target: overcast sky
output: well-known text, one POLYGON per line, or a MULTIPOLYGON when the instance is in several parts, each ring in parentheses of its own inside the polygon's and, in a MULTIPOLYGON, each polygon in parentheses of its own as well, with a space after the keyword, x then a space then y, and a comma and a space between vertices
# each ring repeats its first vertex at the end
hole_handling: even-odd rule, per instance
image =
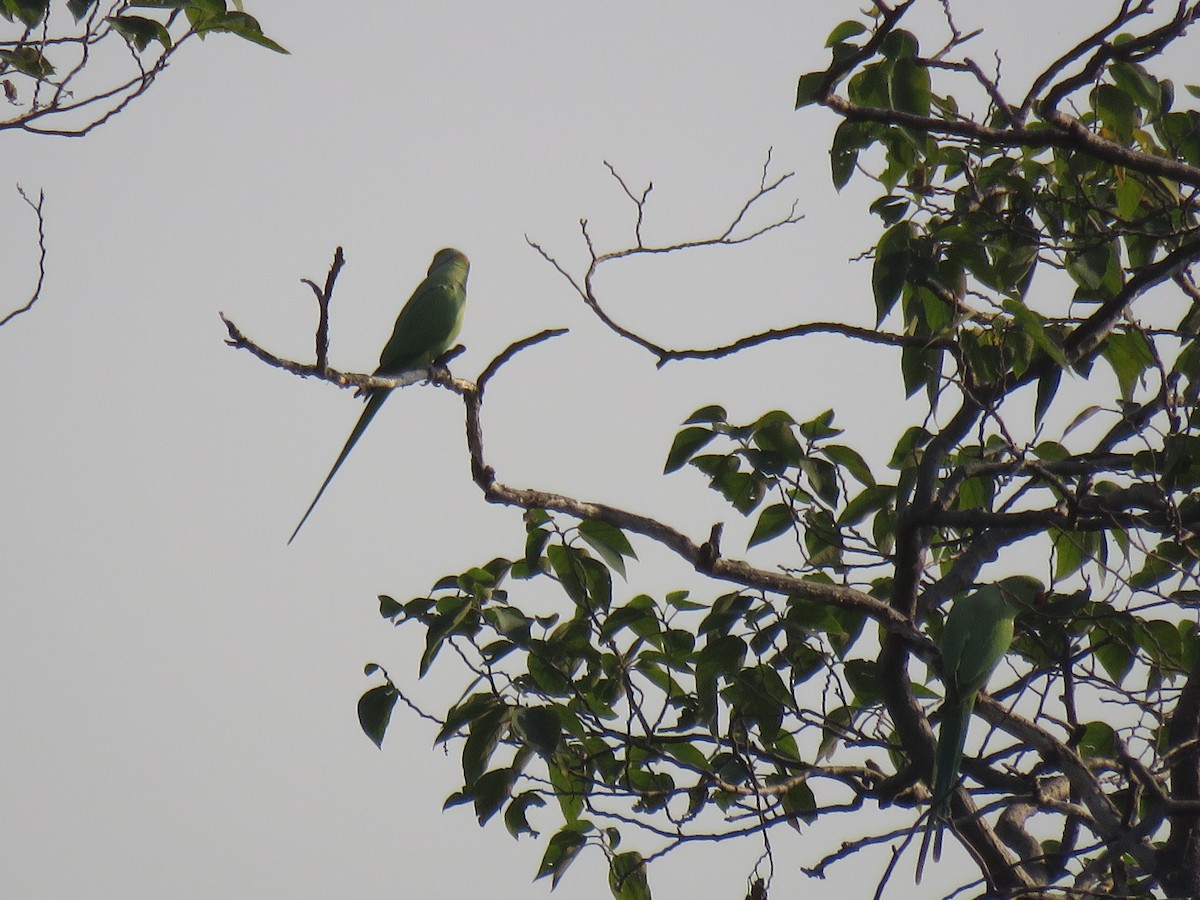
MULTIPOLYGON (((520 355, 488 389, 488 456, 503 481, 628 506, 702 537, 729 510, 691 474, 659 474, 677 424, 697 406, 717 401, 742 421, 779 406, 804 419, 835 405, 849 443, 880 459, 894 446, 903 403, 889 355, 826 338, 773 345, 722 363, 678 363, 656 372, 651 357, 601 328, 558 275, 525 244, 528 234, 575 272, 586 257, 577 222, 586 216, 602 251, 631 240, 633 209, 603 165, 607 160, 637 189, 654 180, 645 233, 651 241, 691 240, 719 233, 757 186, 770 147, 772 173, 797 172, 757 221, 786 214, 792 200, 807 218, 750 246, 614 266, 598 285, 614 316, 664 345, 708 346, 763 328, 825 318, 870 323, 869 265, 850 262, 879 236, 865 207, 876 194, 858 182, 838 196, 829 184, 827 148, 837 119, 820 109, 792 110, 796 76, 825 65, 824 38, 859 2, 691 3, 320 3, 309 0, 246 0, 268 34, 292 51, 283 57, 226 35, 187 45, 152 90, 122 115, 81 141, 0 133, 7 184, 0 185, 5 291, 0 313, 25 301, 35 273, 34 221, 11 186, 46 191, 48 278, 38 306, 0 330, 0 554, 4 573, 0 625, 0 896, 27 898, 544 896, 549 882, 531 885, 545 842, 511 841, 498 818, 481 831, 468 807, 439 811, 461 780, 456 754, 431 749, 432 727, 399 709, 382 753, 361 734, 355 712, 366 661, 382 662, 414 696, 443 707, 457 685, 415 677, 420 634, 395 631, 378 616, 376 595, 419 596, 440 576, 522 548, 520 511, 489 507, 469 480, 458 398, 431 388, 407 388, 389 401, 291 548, 284 544, 361 410, 349 392, 286 375, 224 345, 219 309, 261 344, 289 358, 311 359, 316 306, 300 278, 322 279, 338 244, 348 259, 334 298, 331 364, 349 371, 370 371, 397 312, 441 246, 458 246, 473 260, 457 375, 473 377, 509 342, 554 325, 572 333, 520 355)), ((971 53, 985 60, 998 45, 1013 85, 1083 34, 1083 13, 1110 14, 1116 3, 961 2, 955 5, 961 29, 992 28, 971 53)), ((886 852, 831 870, 829 882, 808 886, 799 871, 861 827, 852 816, 805 835, 777 829, 775 897, 810 889, 869 896, 886 852)), ((683 850, 651 872, 656 897, 741 897, 760 842, 683 850)), ((609 897, 599 853, 578 860, 557 893, 578 898, 609 897)), ((684 574, 652 554, 631 572, 630 594, 676 586, 684 574)), ((905 873, 887 896, 916 896, 905 873)))

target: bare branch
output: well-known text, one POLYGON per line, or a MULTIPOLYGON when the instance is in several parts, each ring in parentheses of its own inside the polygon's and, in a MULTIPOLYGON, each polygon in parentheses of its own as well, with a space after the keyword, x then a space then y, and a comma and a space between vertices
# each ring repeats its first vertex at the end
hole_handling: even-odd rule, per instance
MULTIPOLYGON (((1123 0, 1117 13, 1108 23, 1092 34, 1085 38, 1054 61, 1034 80, 1026 97, 1021 105, 1019 118, 1023 120, 1042 94, 1061 73, 1067 67, 1094 48, 1103 46, 1106 38, 1119 28, 1124 26, 1132 17, 1142 15, 1150 10, 1150 0, 1141 0, 1136 9, 1131 11, 1131 0, 1123 0)), ((1088 78, 1084 77, 1080 84, 1087 84, 1088 78)), ((1065 90, 1061 90, 1060 94, 1065 94, 1065 90)))
POLYGON ((481 397, 487 384, 502 366, 509 361, 519 352, 549 339, 567 334, 570 329, 564 328, 542 330, 536 334, 512 343, 489 363, 476 381, 476 391, 481 397))
POLYGON ((811 598, 835 606, 858 611, 872 618, 888 631, 900 636, 920 653, 928 652, 929 639, 911 625, 910 621, 897 613, 886 603, 858 590, 757 568, 746 562, 725 557, 712 558, 711 552, 676 529, 653 518, 605 504, 579 500, 565 495, 534 489, 511 487, 496 480, 494 468, 487 463, 483 452, 482 397, 478 389, 471 387, 461 391, 466 407, 467 440, 473 477, 488 501, 530 510, 540 509, 563 513, 579 519, 596 520, 642 535, 671 550, 694 567, 717 578, 745 586, 785 595, 811 598))
POLYGON ((473 383, 451 377, 437 362, 431 369, 420 369, 402 373, 393 377, 359 373, 347 373, 331 368, 284 359, 263 348, 243 334, 233 321, 223 313, 218 313, 229 334, 226 344, 237 349, 244 349, 266 364, 306 378, 315 378, 343 388, 352 388, 365 391, 374 389, 391 390, 422 382, 431 382, 461 393, 474 389, 473 383))
POLYGON ((949 350, 954 346, 950 340, 930 339, 914 335, 895 334, 874 329, 834 322, 810 322, 779 329, 774 329, 741 338, 723 346, 701 349, 674 349, 660 348, 657 366, 661 367, 670 361, 686 359, 714 359, 732 355, 749 348, 773 341, 813 334, 831 334, 865 342, 898 348, 910 347, 926 349, 939 348, 949 350))
POLYGON ((34 289, 28 300, 23 306, 12 311, 0 319, 0 327, 6 324, 17 316, 30 310, 40 297, 43 288, 46 272, 46 263, 47 253, 45 235, 45 224, 43 211, 44 199, 44 191, 39 190, 36 202, 31 199, 21 186, 17 185, 17 190, 23 200, 34 212, 37 222, 38 246, 39 250, 38 273, 34 289))
POLYGON ((786 173, 768 181, 768 174, 771 156, 769 151, 758 188, 716 237, 647 246, 642 235, 646 202, 652 188, 650 183, 640 195, 634 193, 611 165, 605 163, 625 194, 634 204, 637 211, 634 226, 634 242, 632 246, 601 253, 596 252, 585 218, 580 221, 582 235, 590 257, 588 268, 581 278, 574 277, 539 243, 526 236, 527 243, 562 275, 598 319, 613 332, 656 356, 659 366, 672 359, 718 357, 755 344, 790 336, 782 332, 772 332, 742 340, 737 349, 719 348, 711 350, 670 350, 655 343, 620 324, 607 313, 599 302, 593 286, 597 272, 607 263, 642 255, 666 254, 707 247, 738 245, 752 241, 776 229, 801 221, 804 217, 796 213, 797 202, 793 201, 787 215, 741 234, 737 233, 749 214, 766 198, 793 177, 794 173, 786 173))
POLYGON ((311 279, 301 279, 313 292, 318 303, 319 315, 315 341, 316 368, 322 372, 328 367, 328 349, 329 305, 337 278, 345 262, 343 248, 339 245, 335 250, 334 257, 327 275, 323 288, 319 288, 311 279))

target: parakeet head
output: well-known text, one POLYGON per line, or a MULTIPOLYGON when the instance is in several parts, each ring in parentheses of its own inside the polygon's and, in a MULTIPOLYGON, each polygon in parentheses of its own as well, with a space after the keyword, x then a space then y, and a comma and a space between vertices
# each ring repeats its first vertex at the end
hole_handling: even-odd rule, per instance
POLYGON ((1029 576, 1012 576, 1002 580, 998 583, 1002 595, 1009 605, 1018 610, 1035 608, 1043 602, 1047 591, 1041 581, 1029 576))
POLYGON ((462 269, 462 280, 465 282, 469 266, 469 260, 461 251, 451 248, 445 248, 438 251, 435 255, 428 271, 429 276, 434 275, 435 271, 444 267, 458 267, 462 269))

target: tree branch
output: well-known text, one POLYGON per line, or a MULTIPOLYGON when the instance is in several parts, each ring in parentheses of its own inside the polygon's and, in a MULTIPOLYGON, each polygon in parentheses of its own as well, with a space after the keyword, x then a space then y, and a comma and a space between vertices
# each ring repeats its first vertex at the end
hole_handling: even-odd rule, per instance
POLYGON ((34 288, 27 302, 22 306, 11 311, 0 319, 0 328, 16 317, 30 310, 39 299, 43 288, 46 272, 46 264, 47 254, 45 232, 45 223, 43 210, 44 198, 44 191, 39 190, 37 201, 33 201, 18 184, 17 190, 23 200, 34 212, 37 222, 38 247, 39 251, 38 268, 38 274, 34 288))

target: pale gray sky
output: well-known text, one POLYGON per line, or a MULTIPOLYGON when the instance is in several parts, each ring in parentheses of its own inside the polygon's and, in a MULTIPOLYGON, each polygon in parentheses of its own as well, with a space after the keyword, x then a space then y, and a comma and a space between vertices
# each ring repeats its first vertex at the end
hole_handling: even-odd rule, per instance
MULTIPOLYGON (((549 883, 530 884, 545 844, 511 840, 498 818, 481 831, 468 807, 439 812, 461 777, 456 756, 430 750, 433 728, 399 708, 382 753, 361 734, 354 713, 366 661, 381 661, 418 698, 443 701, 454 685, 415 678, 419 635, 394 631, 378 617, 375 595, 418 596, 438 577, 522 547, 520 513, 487 506, 468 479, 458 399, 431 388, 408 388, 389 401, 291 548, 284 544, 360 411, 349 392, 288 376, 224 346, 218 309, 280 355, 310 359, 316 307, 299 277, 323 278, 336 244, 348 257, 334 300, 331 363, 349 371, 371 370, 396 313, 440 246, 459 246, 473 261, 458 374, 471 378, 506 344, 548 326, 570 326, 571 335, 526 352, 491 385, 487 408, 489 456, 503 480, 632 507, 702 536, 728 509, 689 474, 659 475, 677 423, 700 404, 722 402, 740 420, 779 406, 804 419, 835 405, 850 444, 886 456, 896 439, 880 412, 902 404, 887 355, 828 339, 773 345, 722 363, 679 363, 656 372, 650 357, 606 332, 525 242, 526 233, 577 270, 583 255, 577 220, 587 216, 603 249, 629 241, 633 210, 602 165, 609 160, 633 186, 655 181, 646 235, 662 242, 717 233, 755 188, 769 147, 775 172, 798 172, 767 217, 798 201, 806 220, 748 247, 615 266, 600 286, 621 321, 669 345, 709 345, 765 327, 823 318, 870 322, 869 265, 848 262, 877 239, 865 183, 834 194, 826 154, 836 118, 821 110, 792 111, 796 76, 825 64, 824 35, 861 3, 331 3, 253 0, 246 6, 293 55, 284 58, 225 35, 186 48, 146 98, 83 141, 0 133, 8 184, 0 187, 7 309, 23 302, 34 271, 33 220, 10 185, 45 191, 50 270, 40 304, 0 331, 3 601, 0 605, 0 896, 27 898, 543 896, 549 883)), ((955 4, 961 28, 991 27, 975 55, 999 45, 1013 83, 1080 35, 1080 13, 1109 14, 1114 3, 961 3, 955 4)), ((839 896, 869 896, 887 851, 832 869, 829 881, 808 887, 799 871, 857 830, 852 816, 808 834, 775 833, 776 897, 812 887, 839 896)), ((651 872, 656 897, 741 897, 759 842, 681 850, 651 872)), ((578 898, 609 897, 599 853, 578 860, 557 893, 578 898)), ((683 576, 653 554, 631 572, 630 593, 673 586, 683 576)), ((906 865, 887 896, 915 896, 906 865)), ((652 851, 631 831, 626 846, 652 851)))

